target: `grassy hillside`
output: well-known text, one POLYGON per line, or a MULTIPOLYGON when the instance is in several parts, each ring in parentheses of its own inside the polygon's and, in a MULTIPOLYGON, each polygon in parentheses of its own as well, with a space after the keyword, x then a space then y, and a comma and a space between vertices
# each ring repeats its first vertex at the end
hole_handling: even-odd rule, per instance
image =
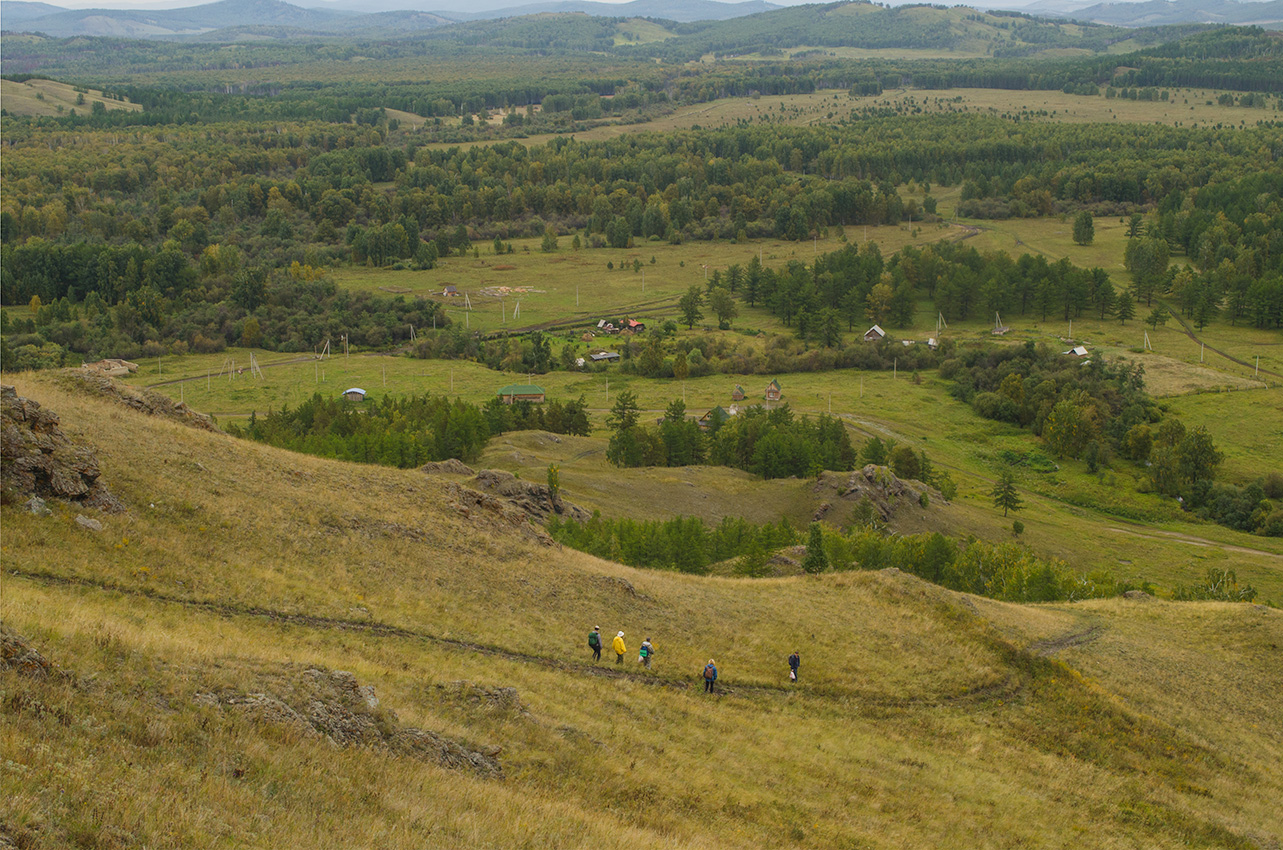
POLYGON ((104 98, 101 91, 75 88, 71 85, 44 79, 32 79, 27 81, 0 80, 0 96, 8 113, 15 115, 48 116, 77 114, 82 115, 88 114, 97 103, 108 110, 120 109, 139 112, 142 106, 125 100, 104 98))
POLYGON ((1283 618, 1265 607, 1120 599, 1084 605, 1022 607, 966 598, 891 572, 752 581, 636 571, 544 545, 527 525, 487 511, 463 513, 451 484, 416 472, 328 463, 153 419, 106 399, 85 397, 44 375, 20 378, 17 391, 59 412, 66 432, 97 447, 105 481, 130 507, 94 533, 76 527, 74 507, 40 518, 5 504, 1 615, 65 673, 40 682, 0 669, 2 828, 20 846, 331 846, 338 834, 348 846, 733 847, 1069 846, 1101 838, 1118 847, 1270 847, 1283 833, 1276 802, 1283 793, 1283 728, 1276 696, 1283 618), (503 777, 447 769, 393 747, 335 746, 280 716, 230 705, 258 693, 288 702, 331 670, 345 670, 375 689, 380 706, 356 713, 384 735, 414 726, 497 756, 503 777), (631 651, 648 634, 659 649, 654 671, 591 665, 581 644, 593 624, 626 631, 631 651), (723 671, 721 696, 702 696, 693 677, 710 655, 723 671), (794 690, 784 683, 784 655, 802 650, 802 682, 794 690))

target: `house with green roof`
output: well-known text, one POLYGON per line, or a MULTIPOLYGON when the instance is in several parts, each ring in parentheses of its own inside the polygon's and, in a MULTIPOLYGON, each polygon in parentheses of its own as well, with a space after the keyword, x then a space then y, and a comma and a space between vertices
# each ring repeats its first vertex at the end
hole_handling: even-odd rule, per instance
POLYGON ((511 385, 501 388, 497 394, 502 402, 506 404, 512 404, 519 401, 527 401, 540 404, 545 402, 545 391, 536 385, 511 385))

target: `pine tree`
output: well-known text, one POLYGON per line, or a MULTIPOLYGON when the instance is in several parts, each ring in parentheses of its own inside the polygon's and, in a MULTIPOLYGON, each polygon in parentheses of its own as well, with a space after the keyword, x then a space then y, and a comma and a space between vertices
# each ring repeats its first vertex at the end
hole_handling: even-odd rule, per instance
POLYGON ((827 570, 829 566, 828 560, 823 548, 823 536, 819 522, 813 522, 810 526, 810 532, 806 550, 806 554, 802 566, 804 571, 809 574, 821 573, 827 570))
POLYGON ((1024 504, 1016 489, 1013 474, 1009 471, 1004 471, 991 493, 996 508, 1003 508, 1005 518, 1010 510, 1020 510, 1024 504))

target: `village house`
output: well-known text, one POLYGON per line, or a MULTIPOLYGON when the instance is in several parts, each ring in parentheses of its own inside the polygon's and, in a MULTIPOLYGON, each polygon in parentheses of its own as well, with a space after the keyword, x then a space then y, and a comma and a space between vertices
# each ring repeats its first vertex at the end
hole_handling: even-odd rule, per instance
POLYGON ((746 398, 746 394, 741 385, 736 385, 731 395, 733 401, 742 401, 746 398))
POLYGON ((502 402, 510 405, 519 401, 526 401, 541 404, 545 402, 545 393, 543 389, 535 385, 508 385, 499 390, 497 394, 502 402))
POLYGON ((765 398, 769 401, 778 401, 782 399, 782 390, 777 380, 772 380, 767 386, 765 392, 765 398))
POLYGON ((346 400, 355 402, 359 402, 363 401, 367 393, 364 389, 354 387, 346 390, 342 393, 342 397, 346 400))
POLYGON ((867 342, 878 342, 886 337, 886 332, 875 323, 871 328, 866 331, 863 336, 863 340, 867 342))
POLYGON ((698 426, 702 431, 706 431, 713 427, 715 424, 719 426, 735 414, 726 410, 719 405, 713 408, 700 417, 697 422, 698 426))
POLYGON ((442 295, 448 297, 454 297, 459 295, 456 285, 446 285, 442 291, 442 295))

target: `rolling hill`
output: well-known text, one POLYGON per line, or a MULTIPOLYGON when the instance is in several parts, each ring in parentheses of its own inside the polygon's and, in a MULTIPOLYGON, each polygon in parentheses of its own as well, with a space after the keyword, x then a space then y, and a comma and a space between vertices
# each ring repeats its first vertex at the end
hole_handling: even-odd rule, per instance
POLYGON ((60 374, 18 375, 17 393, 58 414, 61 431, 95 451, 96 469, 125 510, 113 514, 52 500, 50 516, 29 512, 12 493, 5 501, 0 687, 7 723, 0 741, 0 836, 21 847, 259 845, 385 847, 896 847, 1055 846, 1107 837, 1119 847, 1272 847, 1283 833, 1283 732, 1276 690, 1283 617, 1265 606, 1166 602, 1146 597, 1061 605, 1016 606, 945 591, 892 570, 751 581, 633 570, 553 546, 508 504, 471 498, 467 480, 297 456, 152 415, 114 388, 91 392, 60 374), (658 649, 654 670, 591 661, 583 640, 592 625, 625 632, 630 651, 647 635, 658 649), (701 695, 696 676, 711 655, 720 666, 719 695, 701 695), (783 657, 794 648, 802 653, 801 682, 787 685, 783 657))

